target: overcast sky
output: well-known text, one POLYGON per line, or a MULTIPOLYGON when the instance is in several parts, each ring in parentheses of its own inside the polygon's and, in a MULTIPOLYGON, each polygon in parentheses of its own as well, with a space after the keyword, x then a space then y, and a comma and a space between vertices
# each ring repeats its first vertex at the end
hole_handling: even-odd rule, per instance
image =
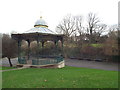
POLYGON ((0 33, 9 33, 12 31, 23 32, 28 30, 34 27, 34 23, 42 16, 44 20, 48 23, 49 29, 53 30, 54 31, 59 22, 63 19, 63 17, 67 15, 67 14, 78 15, 82 15, 84 18, 84 22, 86 19, 86 17, 89 12, 97 13, 97 15, 100 19, 102 23, 104 23, 108 25, 117 24, 118 22, 118 1, 120 0, 1 0, 0 3, 0 33))

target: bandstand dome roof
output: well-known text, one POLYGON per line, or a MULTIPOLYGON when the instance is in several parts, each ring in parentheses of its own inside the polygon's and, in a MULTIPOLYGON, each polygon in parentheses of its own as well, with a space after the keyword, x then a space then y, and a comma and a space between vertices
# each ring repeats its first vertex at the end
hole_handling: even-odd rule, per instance
POLYGON ((40 19, 38 19, 35 23, 34 28, 31 28, 31 29, 24 32, 25 33, 35 33, 48 34, 58 34, 58 33, 49 29, 48 30, 48 25, 47 24, 42 18, 41 16, 40 19))
POLYGON ((35 22, 35 25, 44 25, 48 26, 46 22, 42 19, 42 17, 40 17, 40 19, 35 22))

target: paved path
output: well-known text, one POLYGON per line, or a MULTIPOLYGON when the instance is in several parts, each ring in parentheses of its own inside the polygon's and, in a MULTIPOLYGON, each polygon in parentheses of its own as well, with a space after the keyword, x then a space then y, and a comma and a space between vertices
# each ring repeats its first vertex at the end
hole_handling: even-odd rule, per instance
POLYGON ((103 62, 89 61, 84 60, 70 59, 66 59, 65 62, 65 64, 69 66, 80 67, 84 67, 98 69, 109 70, 114 71, 118 71, 118 64, 116 63, 107 62, 103 62))

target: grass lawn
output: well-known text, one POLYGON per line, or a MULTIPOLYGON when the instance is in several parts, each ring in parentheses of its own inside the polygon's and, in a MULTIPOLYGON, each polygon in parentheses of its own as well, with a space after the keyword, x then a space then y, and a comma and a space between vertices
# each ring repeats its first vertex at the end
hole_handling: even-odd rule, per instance
POLYGON ((82 68, 76 67, 72 67, 66 66, 65 68, 57 69, 48 69, 32 68, 19 70, 3 72, 2 75, 3 80, 2 81, 3 88, 118 88, 118 72, 116 71, 110 71, 94 69, 82 68))
POLYGON ((5 70, 10 69, 14 69, 16 67, 0 67, 0 70, 5 70))
POLYGON ((103 44, 91 44, 91 46, 98 48, 103 46, 103 44))

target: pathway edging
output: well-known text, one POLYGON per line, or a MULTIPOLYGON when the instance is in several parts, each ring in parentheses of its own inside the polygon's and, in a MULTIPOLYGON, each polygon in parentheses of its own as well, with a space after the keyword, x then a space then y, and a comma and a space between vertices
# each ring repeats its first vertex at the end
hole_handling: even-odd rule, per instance
POLYGON ((0 70, 0 72, 10 71, 23 69, 27 68, 29 67, 23 67, 21 68, 12 69, 4 70, 0 70))

